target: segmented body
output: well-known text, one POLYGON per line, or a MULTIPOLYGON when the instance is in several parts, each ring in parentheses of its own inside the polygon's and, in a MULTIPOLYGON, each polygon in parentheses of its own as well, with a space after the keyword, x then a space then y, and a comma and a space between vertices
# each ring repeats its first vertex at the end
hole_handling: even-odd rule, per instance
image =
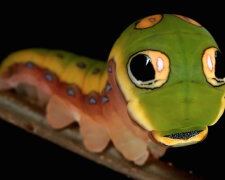
POLYGON ((52 78, 54 78, 50 76, 56 75, 58 79, 62 82, 69 84, 75 84, 82 90, 83 94, 87 94, 93 91, 98 92, 96 93, 101 93, 105 85, 107 80, 106 65, 104 62, 85 57, 79 56, 65 51, 57 50, 35 49, 29 49, 27 50, 23 50, 12 54, 8 57, 6 61, 4 61, 1 67, 1 71, 6 71, 11 65, 18 64, 25 64, 29 68, 33 68, 36 66, 50 71, 49 74, 43 74, 43 78, 51 82, 52 78))
POLYGON ((81 136, 87 149, 93 152, 102 152, 111 140, 116 148, 122 153, 125 158, 139 165, 144 164, 148 159, 150 154, 154 157, 159 158, 164 154, 168 146, 182 146, 196 143, 204 139, 207 134, 208 126, 213 125, 223 113, 225 105, 224 99, 225 89, 225 73, 217 71, 225 64, 220 57, 220 52, 216 43, 210 33, 194 20, 178 15, 151 15, 130 25, 116 42, 109 56, 108 64, 85 57, 75 55, 71 53, 59 50, 31 49, 19 51, 10 55, 3 61, 0 71, 0 90, 15 89, 21 94, 41 106, 46 108, 46 118, 50 126, 57 129, 64 128, 75 122, 79 124, 81 136))
MULTIPOLYGON (((80 128, 80 132, 86 148, 93 152, 101 152, 108 144, 111 139, 116 147, 121 151, 124 156, 138 164, 143 164, 146 160, 149 154, 147 149, 148 133, 137 125, 137 124, 130 120, 128 114, 126 114, 126 103, 123 97, 118 95, 120 92, 115 79, 115 65, 111 62, 108 66, 103 62, 61 51, 40 49, 29 49, 16 52, 8 56, 3 63, 1 67, 1 72, 0 89, 7 89, 16 88, 18 92, 41 106, 46 106, 46 117, 49 123, 53 128, 60 129, 66 127, 75 122, 79 124, 80 128)), ((165 148, 161 148, 163 149, 153 154, 157 157, 165 152, 165 148)))

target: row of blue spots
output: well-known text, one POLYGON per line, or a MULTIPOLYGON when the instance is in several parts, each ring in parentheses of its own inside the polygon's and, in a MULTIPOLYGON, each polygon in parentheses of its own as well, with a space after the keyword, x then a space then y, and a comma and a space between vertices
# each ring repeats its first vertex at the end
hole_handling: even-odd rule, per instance
MULTIPOLYGON (((93 97, 90 97, 88 101, 90 105, 91 104, 97 104, 97 100, 93 97)), ((105 103, 109 101, 109 98, 106 96, 102 96, 101 100, 103 104, 104 103, 105 103)))
MULTIPOLYGON (((83 69, 86 68, 86 64, 85 64, 82 62, 78 62, 77 65, 78 67, 83 69)), ((92 72, 92 74, 97 74, 101 71, 100 70, 99 68, 95 68, 92 72)))
MULTIPOLYGON (((109 84, 108 83, 105 87, 104 91, 107 93, 108 92, 112 89, 112 86, 109 84)), ((109 98, 108 97, 104 95, 104 96, 101 97, 101 100, 103 104, 109 101, 109 98)), ((89 104, 96 104, 97 102, 97 101, 94 97, 90 97, 89 100, 89 104)))
MULTIPOLYGON (((105 93, 109 92, 112 88, 112 86, 108 83, 107 83, 104 89, 105 93)), ((97 102, 97 100, 95 98, 91 97, 89 99, 89 104, 96 104, 97 102)), ((109 98, 106 96, 102 96, 101 100, 103 104, 104 103, 105 103, 109 101, 109 98)), ((110 66, 109 65, 107 69, 110 74, 112 71, 112 67, 110 66)), ((92 72, 94 73, 92 74, 97 73, 101 70, 98 69, 96 69, 92 72)))
MULTIPOLYGON (((53 81, 53 75, 49 73, 45 73, 47 74, 44 74, 45 79, 49 81, 49 82, 53 81)), ((31 68, 35 67, 35 64, 33 62, 29 61, 25 64, 27 66, 25 67, 31 68)))
MULTIPOLYGON (((54 81, 53 80, 53 75, 49 73, 45 73, 44 75, 45 79, 49 81, 50 82, 54 81)), ((73 89, 67 89, 66 91, 68 95, 73 96, 75 96, 76 95, 73 89)), ((94 97, 90 97, 88 101, 89 101, 89 104, 96 104, 97 102, 97 101, 94 97)), ((33 68, 35 66, 34 63, 29 61, 29 62, 26 63, 26 66, 29 68, 33 68)), ((112 88, 113 87, 109 84, 107 84, 105 88, 105 92, 107 92, 111 90, 112 88)), ((102 96, 102 103, 105 103, 109 101, 109 98, 106 96, 102 96)), ((81 68, 85 68, 87 66, 83 63, 78 63, 77 65, 81 68)), ((100 69, 97 68, 93 70, 93 74, 96 74, 100 72, 100 69)), ((108 69, 109 73, 111 70, 112 69, 108 69)))
MULTIPOLYGON (((86 64, 85 64, 82 62, 78 62, 77 65, 79 68, 86 68, 86 64)), ((30 61, 29 60, 26 64, 26 66, 30 68, 34 67, 34 63, 30 61)), ((100 69, 99 68, 95 68, 92 73, 95 74, 99 73, 100 71, 100 69)))

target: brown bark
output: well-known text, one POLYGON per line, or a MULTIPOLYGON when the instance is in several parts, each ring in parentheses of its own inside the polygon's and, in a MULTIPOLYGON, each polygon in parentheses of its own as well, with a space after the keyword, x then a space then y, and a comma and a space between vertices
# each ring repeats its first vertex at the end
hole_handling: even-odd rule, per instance
POLYGON ((50 127, 47 123, 45 119, 43 110, 42 110, 31 104, 24 101, 24 100, 10 92, 0 92, 0 117, 6 121, 15 125, 29 132, 37 135, 69 150, 78 154, 95 162, 108 167, 120 173, 122 173, 134 179, 145 180, 189 180, 191 179, 198 180, 202 179, 184 171, 182 171, 166 163, 159 160, 153 160, 146 164, 145 166, 139 167, 129 162, 123 158, 113 146, 108 147, 104 152, 96 154, 88 151, 83 146, 81 138, 79 134, 78 128, 72 127, 67 128, 62 130, 55 130, 50 127))

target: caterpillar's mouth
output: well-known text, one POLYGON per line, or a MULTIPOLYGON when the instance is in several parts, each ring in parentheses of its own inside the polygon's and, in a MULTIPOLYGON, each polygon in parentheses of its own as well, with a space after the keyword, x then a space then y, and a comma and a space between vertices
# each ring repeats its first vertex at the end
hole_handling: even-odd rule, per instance
POLYGON ((204 140, 207 135, 208 131, 208 127, 204 128, 206 129, 201 130, 197 130, 185 131, 169 134, 165 135, 165 132, 159 131, 153 131, 151 132, 152 138, 158 142, 165 145, 175 147, 184 146, 194 144, 199 142, 203 140, 204 140))

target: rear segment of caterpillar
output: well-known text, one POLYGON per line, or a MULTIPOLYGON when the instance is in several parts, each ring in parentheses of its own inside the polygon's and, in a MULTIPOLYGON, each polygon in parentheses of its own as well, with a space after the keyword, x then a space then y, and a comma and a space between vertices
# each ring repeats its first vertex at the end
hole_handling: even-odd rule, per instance
POLYGON ((29 49, 16 52, 8 56, 2 63, 0 71, 0 90, 14 89, 25 98, 41 106, 46 108, 46 117, 48 122, 53 128, 58 129, 64 128, 75 122, 79 124, 81 134, 85 147, 92 152, 99 152, 103 151, 111 140, 117 149, 128 159, 140 165, 145 163, 148 158, 151 150, 153 156, 158 157, 165 153, 165 148, 160 146, 159 151, 154 151, 154 148, 149 151, 148 146, 150 140, 148 136, 148 132, 143 129, 131 120, 127 112, 127 104, 122 95, 115 79, 115 65, 113 60, 109 61, 109 66, 107 71, 106 65, 102 62, 79 56, 66 52, 57 50, 33 49, 29 49))

